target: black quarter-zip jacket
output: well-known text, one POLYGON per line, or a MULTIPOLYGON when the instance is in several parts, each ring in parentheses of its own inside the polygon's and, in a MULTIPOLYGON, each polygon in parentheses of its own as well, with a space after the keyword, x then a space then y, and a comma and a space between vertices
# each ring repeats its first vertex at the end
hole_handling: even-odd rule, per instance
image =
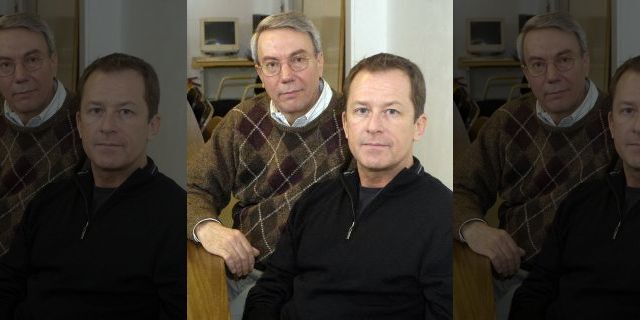
POLYGON ((267 262, 267 270, 248 296, 244 319, 450 319, 452 306, 451 268, 452 264, 451 205, 451 191, 425 171, 414 157, 414 166, 402 171, 376 195, 369 205, 360 212, 358 207, 359 181, 357 172, 345 172, 340 178, 318 183, 304 194, 294 206, 276 250, 267 262))
POLYGON ((137 170, 120 186, 109 197, 96 211, 92 210, 93 179, 89 171, 81 171, 72 178, 54 182, 48 186, 30 203, 16 232, 16 237, 9 251, 0 261, 0 319, 108 319, 183 319, 185 315, 186 295, 185 241, 186 192, 158 170, 150 157, 146 167, 137 170))
POLYGON ((511 306, 510 319, 640 319, 640 207, 639 203, 623 213, 626 184, 623 171, 613 171, 605 179, 593 179, 580 185, 563 201, 549 230, 544 244, 534 263, 531 273, 516 292, 511 306))

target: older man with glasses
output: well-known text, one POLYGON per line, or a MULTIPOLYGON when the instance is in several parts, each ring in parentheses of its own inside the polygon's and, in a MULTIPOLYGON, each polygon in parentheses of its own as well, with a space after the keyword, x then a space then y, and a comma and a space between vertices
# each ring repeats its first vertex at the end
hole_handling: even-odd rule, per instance
POLYGON ((466 242, 472 250, 489 258, 497 276, 504 280, 495 280, 498 319, 506 318, 512 294, 530 269, 532 260, 540 250, 548 224, 552 221, 559 204, 570 191, 583 181, 593 176, 604 176, 613 155, 613 146, 608 133, 607 114, 609 107, 606 99, 593 82, 588 79, 589 59, 585 32, 573 18, 564 13, 551 13, 533 17, 526 23, 517 39, 517 48, 523 71, 530 85, 533 94, 511 102, 499 109, 488 121, 477 139, 465 155, 469 161, 454 170, 454 233, 458 240, 466 242), (499 228, 491 227, 483 218, 498 196, 504 201, 499 208, 499 228))
POLYGON ((37 16, 20 13, 0 18, 0 93, 4 100, 4 111, 0 118, 0 255, 6 253, 14 236, 14 228, 21 219, 27 205, 37 192, 47 183, 62 175, 70 175, 79 160, 85 157, 76 128, 75 115, 77 107, 72 96, 60 81, 55 78, 58 62, 53 33, 47 24, 37 16))
POLYGON ((201 242, 206 251, 223 258, 230 273, 238 277, 248 276, 238 281, 229 279, 230 306, 233 320, 241 318, 246 294, 264 269, 264 262, 273 252, 284 224, 294 203, 304 191, 323 178, 337 176, 350 157, 340 117, 344 109, 341 98, 322 77, 324 62, 319 33, 309 19, 298 13, 291 12, 269 16, 259 24, 251 40, 251 48, 257 71, 267 92, 243 102, 228 113, 198 155, 188 166, 188 213, 187 236, 197 242, 201 242), (239 200, 233 209, 233 228, 222 225, 218 219, 222 209, 228 204, 231 194, 239 200))

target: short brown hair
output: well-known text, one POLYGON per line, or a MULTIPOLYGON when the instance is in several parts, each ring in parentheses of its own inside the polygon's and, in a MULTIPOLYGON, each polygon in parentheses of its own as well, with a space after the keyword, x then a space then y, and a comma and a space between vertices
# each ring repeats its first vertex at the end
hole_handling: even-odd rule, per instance
POLYGON ((344 99, 348 100, 351 84, 356 75, 361 71, 378 72, 393 70, 400 70, 408 76, 411 86, 410 98, 414 106, 414 120, 417 120, 424 112, 424 108, 426 97, 426 87, 423 75, 419 68, 416 64, 405 58, 395 55, 387 53, 380 53, 364 59, 357 63, 350 71, 346 79, 343 87, 344 99))
POLYGON ((148 107, 149 114, 148 118, 150 119, 157 114, 158 110, 160 95, 159 82, 158 77, 153 67, 145 61, 137 57, 121 53, 113 53, 98 59, 91 63, 84 71, 80 79, 78 86, 78 106, 82 100, 84 88, 86 82, 91 74, 96 71, 101 71, 106 73, 118 71, 132 70, 137 72, 143 78, 145 90, 144 97, 148 107))
MULTIPOLYGON (((622 65, 618 67, 614 75, 611 80, 611 83, 609 89, 609 96, 611 103, 615 97, 616 89, 618 83, 623 74, 629 71, 640 73, 640 56, 636 56, 625 61, 622 65)), ((611 107, 613 107, 612 103, 611 107)))

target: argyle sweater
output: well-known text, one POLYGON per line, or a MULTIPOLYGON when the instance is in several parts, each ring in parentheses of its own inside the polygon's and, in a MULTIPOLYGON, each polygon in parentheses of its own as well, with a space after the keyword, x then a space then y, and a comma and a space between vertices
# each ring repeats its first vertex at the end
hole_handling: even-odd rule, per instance
POLYGON ((187 237, 192 238, 193 227, 203 219, 217 216, 228 203, 232 193, 239 201, 233 208, 233 227, 243 232, 252 245, 260 251, 259 262, 272 253, 293 205, 300 195, 312 185, 324 178, 337 176, 345 163, 351 158, 342 126, 341 115, 343 108, 342 99, 335 91, 328 107, 315 120, 303 127, 287 127, 273 120, 269 112, 269 99, 266 93, 243 102, 228 113, 214 131, 212 137, 188 164, 187 200, 188 204, 187 237))
POLYGON ((498 109, 487 122, 465 155, 465 160, 454 171, 454 217, 453 232, 458 238, 460 225, 472 218, 482 218, 494 203, 498 194, 504 201, 499 210, 500 228, 505 229, 526 253, 524 259, 525 265, 540 250, 547 227, 551 222, 560 203, 570 191, 580 183, 594 175, 604 176, 614 155, 613 145, 608 129, 607 115, 609 108, 606 98, 600 92, 596 104, 582 119, 570 127, 563 128, 548 126, 537 117, 535 107, 536 98, 532 95, 527 95, 498 109))
POLYGON ((39 126, 34 128, 17 126, 7 119, 4 115, 0 115, 0 255, 4 254, 9 248, 14 232, 14 228, 21 219, 26 206, 36 193, 45 185, 59 176, 71 174, 75 166, 84 155, 77 131, 75 118, 76 108, 72 94, 68 92, 62 107, 49 119, 39 126))

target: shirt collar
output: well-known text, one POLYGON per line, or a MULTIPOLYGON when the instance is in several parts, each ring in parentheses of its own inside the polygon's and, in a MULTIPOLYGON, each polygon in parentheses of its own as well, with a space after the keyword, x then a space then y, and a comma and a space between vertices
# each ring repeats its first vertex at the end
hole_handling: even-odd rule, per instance
POLYGON ((25 124, 22 121, 18 114, 12 111, 9 106, 6 100, 4 103, 4 114, 7 119, 14 124, 18 126, 25 127, 31 127, 31 128, 39 126, 51 118, 62 106, 66 98, 67 93, 63 85, 60 81, 56 79, 54 83, 56 87, 54 96, 50 102, 47 106, 42 112, 31 119, 25 124))
POLYGON ((317 118, 328 106, 333 94, 329 84, 322 78, 319 85, 321 88, 321 93, 317 101, 306 114, 294 120, 293 124, 290 124, 283 113, 279 111, 271 99, 269 108, 271 117, 280 124, 290 127, 303 127, 317 118))
POLYGON ((587 93, 583 101, 573 113, 561 119, 558 124, 554 122, 550 114, 544 111, 538 99, 536 102, 536 114, 540 120, 551 126, 558 127, 569 127, 573 125, 581 119, 594 107, 599 94, 596 86, 590 79, 586 81, 587 93))

